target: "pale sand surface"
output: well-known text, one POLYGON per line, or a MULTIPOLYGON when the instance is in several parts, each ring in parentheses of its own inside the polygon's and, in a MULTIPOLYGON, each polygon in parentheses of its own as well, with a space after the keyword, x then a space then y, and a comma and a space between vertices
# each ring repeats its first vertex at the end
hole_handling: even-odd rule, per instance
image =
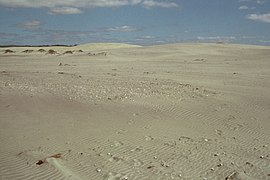
POLYGON ((120 44, 90 44, 74 47, 36 47, 0 48, 0 180, 55 179, 116 179, 156 180, 161 179, 244 179, 270 179, 270 47, 220 44, 177 44, 143 47, 120 44), (45 54, 48 52, 37 52, 38 49, 55 50, 59 54, 45 54), (7 48, 17 52, 14 53, 3 53, 7 48), (26 49, 34 50, 33 52, 23 53, 26 49), (73 54, 62 54, 71 50, 73 54), (36 164, 40 160, 40 165, 36 164))

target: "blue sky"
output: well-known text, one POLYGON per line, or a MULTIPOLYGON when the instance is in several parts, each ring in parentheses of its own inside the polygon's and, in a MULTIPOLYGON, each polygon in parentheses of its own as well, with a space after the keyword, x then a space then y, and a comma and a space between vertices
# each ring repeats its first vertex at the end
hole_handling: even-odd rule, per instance
POLYGON ((127 43, 145 45, 169 43, 190 42, 219 42, 240 43, 266 45, 270 45, 270 0, 0 0, 0 45, 14 44, 18 45, 67 44, 78 44, 98 42, 110 42, 127 43))

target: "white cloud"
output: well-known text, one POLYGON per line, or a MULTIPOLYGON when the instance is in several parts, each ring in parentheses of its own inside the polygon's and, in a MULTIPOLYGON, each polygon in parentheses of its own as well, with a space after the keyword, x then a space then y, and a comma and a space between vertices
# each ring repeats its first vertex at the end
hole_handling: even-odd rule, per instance
POLYGON ((237 9, 242 10, 252 10, 257 8, 253 7, 249 7, 244 5, 242 6, 241 6, 237 9))
POLYGON ((246 18, 252 20, 261 22, 270 23, 270 13, 266 14, 250 14, 246 16, 246 18))
POLYGON ((75 14, 82 13, 82 11, 78 8, 85 8, 106 7, 117 7, 129 5, 141 5, 145 7, 146 8, 151 8, 155 7, 166 8, 178 7, 178 4, 174 3, 175 2, 170 2, 163 0, 155 1, 157 0, 0 0, 0 6, 11 8, 48 8, 52 14, 75 14))
POLYGON ((171 8, 178 7, 178 4, 177 4, 173 2, 163 2, 151 0, 146 0, 142 3, 145 8, 151 8, 158 7, 167 8, 171 8))
POLYGON ((257 0, 256 3, 259 4, 264 4, 266 2, 262 0, 257 0))
POLYGON ((131 0, 131 4, 135 5, 138 4, 142 2, 142 0, 131 0))
POLYGON ((242 2, 253 2, 259 4, 263 4, 267 1, 265 0, 239 0, 240 4, 242 2))
POLYGON ((147 39, 152 39, 156 37, 152 36, 146 35, 148 36, 142 36, 142 38, 147 39))
POLYGON ((52 15, 60 14, 64 15, 65 14, 81 14, 82 12, 80 9, 72 7, 52 7, 54 8, 50 8, 49 14, 54 14, 52 15))
POLYGON ((241 6, 237 9, 241 10, 245 10, 250 8, 247 6, 241 6))
POLYGON ((86 7, 112 7, 126 5, 130 3, 129 0, 0 0, 0 6, 10 7, 17 8, 23 7, 30 8, 44 8, 63 7, 75 7, 79 8, 86 7))
POLYGON ((240 4, 242 2, 250 2, 252 0, 239 0, 240 4))
POLYGON ((33 21, 28 21, 17 25, 20 26, 18 27, 28 30, 36 30, 40 28, 41 28, 42 23, 40 21, 36 20, 31 20, 33 21))
POLYGON ((250 8, 247 6, 241 6, 240 5, 239 10, 245 10, 250 8))
POLYGON ((139 30, 138 29, 134 27, 128 26, 120 26, 122 27, 117 27, 107 28, 106 31, 115 32, 131 32, 139 30))

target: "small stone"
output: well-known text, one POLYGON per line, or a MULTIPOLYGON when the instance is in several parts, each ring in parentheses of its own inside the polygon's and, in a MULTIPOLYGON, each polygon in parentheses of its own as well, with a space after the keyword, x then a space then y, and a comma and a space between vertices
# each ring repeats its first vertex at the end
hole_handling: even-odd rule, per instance
POLYGON ((97 168, 99 169, 96 169, 97 172, 101 172, 101 169, 97 168))
POLYGON ((223 166, 223 164, 221 163, 216 166, 219 167, 223 166))
POLYGON ((214 168, 209 169, 212 171, 214 171, 214 168))
POLYGON ((152 157, 155 159, 157 159, 157 156, 152 157))
POLYGON ((261 159, 265 158, 263 157, 265 156, 260 156, 261 159))

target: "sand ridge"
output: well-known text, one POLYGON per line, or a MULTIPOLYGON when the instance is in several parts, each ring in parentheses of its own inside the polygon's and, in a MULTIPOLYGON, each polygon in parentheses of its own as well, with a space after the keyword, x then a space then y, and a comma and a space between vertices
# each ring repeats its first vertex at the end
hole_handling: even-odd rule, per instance
POLYGON ((269 123, 270 113, 270 78, 269 47, 225 44, 191 44, 174 44, 142 47, 118 44, 90 44, 73 47, 27 47, 3 48, 0 52, 0 145, 0 179, 154 179, 270 179, 270 144, 269 123), (58 53, 46 54, 51 49, 58 53), (5 49, 14 51, 6 54, 5 49))

